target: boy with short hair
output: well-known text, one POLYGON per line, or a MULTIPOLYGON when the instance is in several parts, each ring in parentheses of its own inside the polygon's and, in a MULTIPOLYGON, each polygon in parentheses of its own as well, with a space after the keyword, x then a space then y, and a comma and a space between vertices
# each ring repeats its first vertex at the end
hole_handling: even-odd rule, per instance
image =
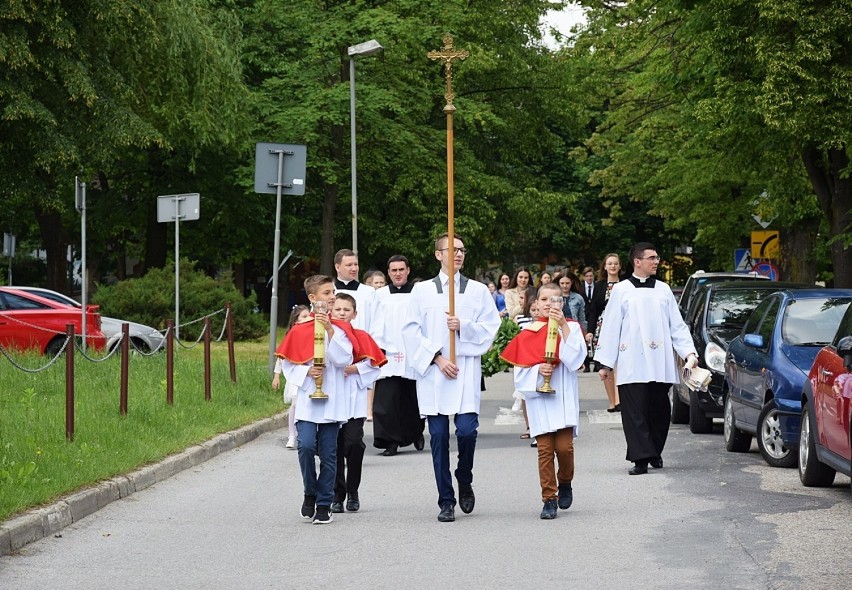
POLYGON ((579 422, 579 407, 577 369, 582 366, 587 350, 580 325, 575 320, 566 320, 562 311, 561 290, 557 283, 541 285, 538 291, 537 301, 539 320, 527 325, 505 348, 500 357, 514 366, 515 388, 524 395, 531 434, 536 439, 543 508, 539 518, 550 519, 556 518, 557 508, 568 509, 573 500, 572 482, 574 474, 573 439, 576 435, 579 422), (555 364, 544 361, 549 317, 558 323, 558 337, 555 364), (542 393, 538 391, 545 377, 549 377, 554 393, 542 393), (556 470, 554 456, 559 465, 556 470))
MULTIPOLYGON (((341 424, 349 419, 350 400, 345 382, 344 369, 353 361, 353 345, 348 333, 348 326, 332 321, 328 312, 314 311, 312 321, 296 324, 286 335, 276 353, 282 360, 282 370, 288 383, 294 384, 297 388, 296 421, 298 457, 303 480, 304 494, 301 516, 318 525, 332 522, 330 507, 333 500, 336 463, 337 435, 341 424), (315 321, 325 325, 325 368, 314 366, 314 333, 315 321), (328 395, 328 399, 315 399, 309 396, 316 390, 315 379, 322 376, 322 390, 328 395), (320 462, 320 468, 317 476, 315 459, 318 455, 320 462)), ((317 302, 326 302, 330 310, 335 298, 333 279, 323 274, 306 278, 304 286, 313 308, 317 302)))
MULTIPOLYGON (((366 446, 363 440, 364 431, 363 427, 367 414, 367 391, 380 375, 380 367, 387 362, 384 354, 366 331, 351 328, 353 339, 353 363, 344 369, 345 381, 350 401, 348 420, 340 429, 337 438, 337 464, 334 491, 334 500, 331 505, 331 513, 344 513, 344 501, 346 501, 346 511, 355 512, 360 509, 359 489, 364 454, 366 446)), ((332 308, 333 321, 351 323, 357 315, 355 298, 344 292, 338 292, 332 308)))

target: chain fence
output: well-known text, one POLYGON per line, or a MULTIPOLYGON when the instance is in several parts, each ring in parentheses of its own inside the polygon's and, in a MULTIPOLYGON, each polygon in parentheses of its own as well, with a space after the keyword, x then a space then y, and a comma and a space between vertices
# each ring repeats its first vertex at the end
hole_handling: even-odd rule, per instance
MULTIPOLYGON (((0 317, 31 329, 53 334, 64 338, 61 348, 45 365, 36 368, 26 367, 16 360, 8 349, 0 344, 0 353, 16 368, 28 373, 38 373, 46 370, 56 363, 66 350, 70 339, 64 331, 59 331, 27 322, 0 312, 0 317)), ((77 336, 82 340, 82 335, 76 335, 74 344, 76 351, 80 353, 83 358, 94 363, 102 363, 113 357, 120 349, 124 336, 122 332, 104 357, 95 357, 88 354, 81 342, 77 342, 77 336)), ((135 353, 147 357, 152 356, 164 349, 168 334, 168 330, 164 331, 154 331, 150 335, 156 334, 160 336, 158 345, 148 352, 145 347, 139 346, 132 336, 129 340, 129 343, 135 353)), ((224 312, 225 316, 221 332, 215 341, 220 343, 225 335, 231 311, 228 306, 206 315, 174 327, 179 329, 198 323, 224 312)), ((172 336, 179 346, 186 350, 194 349, 203 339, 207 327, 205 326, 196 340, 191 344, 187 345, 180 341, 172 331, 172 336)), ((86 334, 87 339, 107 339, 103 334, 98 335, 86 334)))

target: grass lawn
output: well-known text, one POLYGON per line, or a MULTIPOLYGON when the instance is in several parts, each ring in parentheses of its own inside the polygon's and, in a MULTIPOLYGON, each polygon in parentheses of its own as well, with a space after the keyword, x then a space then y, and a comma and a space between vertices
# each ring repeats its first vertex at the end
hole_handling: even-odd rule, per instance
MULTIPOLYGON (((129 362, 128 415, 123 417, 119 413, 120 377, 120 357, 116 355, 101 363, 94 363, 75 354, 75 438, 69 442, 65 436, 65 366, 64 357, 42 372, 30 373, 17 369, 4 357, 0 357, 0 521, 31 507, 47 503, 74 490, 154 462, 214 436, 284 410, 281 392, 272 390, 268 364, 268 339, 236 344, 237 384, 230 381, 226 343, 213 343, 211 353, 211 401, 205 403, 203 377, 203 344, 188 350, 175 346, 174 406, 166 405, 165 353, 152 356, 131 355, 129 362)), ((10 353, 18 363, 31 369, 45 366, 46 358, 32 354, 10 353)))

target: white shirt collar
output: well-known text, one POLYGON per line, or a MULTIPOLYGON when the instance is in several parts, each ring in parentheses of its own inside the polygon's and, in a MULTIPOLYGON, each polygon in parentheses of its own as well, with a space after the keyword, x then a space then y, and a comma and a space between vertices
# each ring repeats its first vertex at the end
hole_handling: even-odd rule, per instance
MULTIPOLYGON (((439 271, 439 275, 442 285, 447 285, 449 281, 449 276, 441 270, 439 271)), ((455 284, 458 284, 459 282, 460 271, 456 271, 454 276, 455 278, 455 284)))

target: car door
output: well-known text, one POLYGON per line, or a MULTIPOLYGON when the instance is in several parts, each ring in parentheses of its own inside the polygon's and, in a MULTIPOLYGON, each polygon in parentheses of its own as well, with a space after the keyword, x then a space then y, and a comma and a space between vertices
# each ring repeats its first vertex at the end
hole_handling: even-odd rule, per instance
POLYGON ((847 372, 842 359, 837 353, 837 344, 841 337, 852 335, 852 308, 845 314, 831 347, 827 347, 819 353, 815 364, 817 384, 814 393, 814 408, 818 421, 820 443, 839 455, 847 458, 851 456, 848 424, 850 399, 844 393, 844 386, 849 387, 845 382, 851 377, 844 376, 847 372))
POLYGON ((0 343, 5 347, 22 348, 39 347, 38 343, 48 337, 46 332, 42 332, 33 322, 34 314, 36 318, 47 306, 13 293, 2 291, 0 295, 0 343))
POLYGON ((771 297, 766 302, 766 310, 755 333, 762 337, 763 343, 762 347, 742 346, 742 358, 739 363, 740 385, 740 398, 743 408, 739 418, 747 424, 756 427, 758 416, 763 406, 766 389, 766 368, 769 364, 772 339, 780 307, 780 297, 771 297))

